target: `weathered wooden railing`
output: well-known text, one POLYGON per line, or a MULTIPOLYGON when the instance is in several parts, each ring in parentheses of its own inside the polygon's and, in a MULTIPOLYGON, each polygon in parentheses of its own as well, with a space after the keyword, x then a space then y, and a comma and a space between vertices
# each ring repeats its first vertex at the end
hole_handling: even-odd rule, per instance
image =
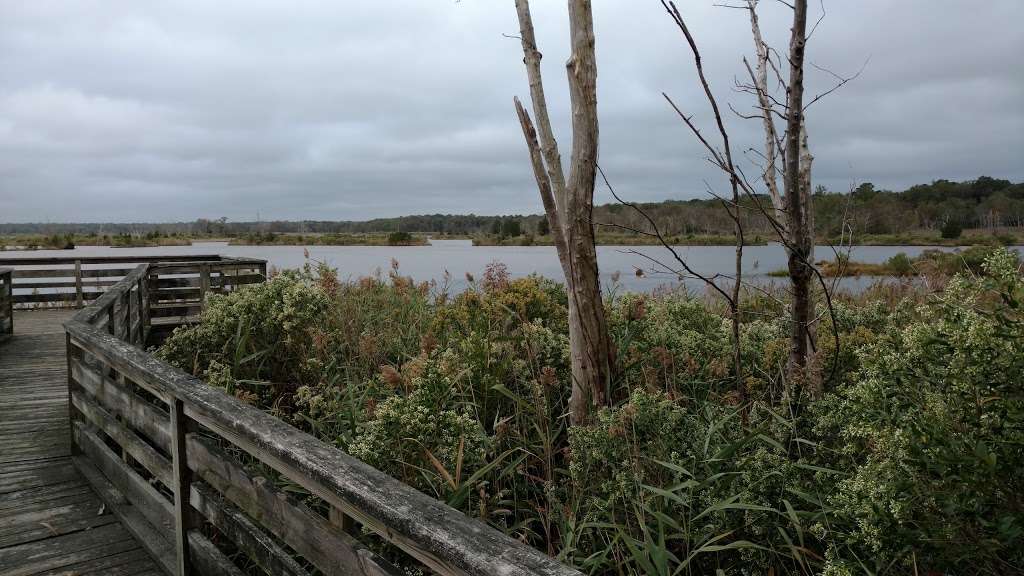
POLYGON ((13 335, 13 269, 7 268, 0 268, 0 343, 13 335))
POLYGON ((186 288, 165 281, 164 273, 191 270, 193 263, 140 265, 67 323, 70 406, 75 462, 107 498, 107 502, 171 574, 240 574, 239 565, 256 566, 269 574, 394 575, 400 572, 353 537, 358 525, 383 537, 438 574, 566 576, 580 574, 549 557, 409 487, 333 447, 165 363, 141 349, 151 316, 133 314, 131 302, 149 299, 152 310, 156 290, 186 288), (259 475, 271 470, 311 495, 301 500, 259 475))
MULTIPOLYGON (((0 258, 0 265, 14 268, 13 303, 21 307, 45 306, 56 307, 82 307, 85 303, 98 297, 141 263, 160 263, 167 266, 176 263, 192 263, 197 275, 200 262, 223 262, 229 259, 215 255, 134 256, 38 257, 20 257, 0 258)), ((251 263, 255 267, 247 274, 242 269, 224 270, 224 274, 256 275, 266 273, 265 264, 257 260, 234 258, 235 263, 251 263), (262 263, 262 270, 255 266, 262 263)), ((199 291, 201 287, 196 279, 193 292, 185 291, 181 294, 194 302, 200 302, 199 291)), ((209 280, 207 287, 217 289, 220 275, 216 272, 209 280)))

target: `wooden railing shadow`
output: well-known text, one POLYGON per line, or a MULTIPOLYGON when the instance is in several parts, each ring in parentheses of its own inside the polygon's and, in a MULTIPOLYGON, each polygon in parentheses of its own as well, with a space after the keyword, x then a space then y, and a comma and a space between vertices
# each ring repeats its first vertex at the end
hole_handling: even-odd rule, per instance
POLYGON ((515 575, 574 575, 579 573, 534 549, 411 488, 335 448, 159 360, 143 349, 155 319, 164 311, 184 317, 199 309, 206 291, 233 289, 261 277, 260 261, 218 261, 141 264, 66 323, 69 399, 74 461, 108 504, 170 574, 242 574, 240 567, 255 566, 269 574, 396 575, 399 571, 352 536, 360 529, 376 533, 438 574, 515 575), (258 475, 271 470, 311 495, 301 500, 258 475))

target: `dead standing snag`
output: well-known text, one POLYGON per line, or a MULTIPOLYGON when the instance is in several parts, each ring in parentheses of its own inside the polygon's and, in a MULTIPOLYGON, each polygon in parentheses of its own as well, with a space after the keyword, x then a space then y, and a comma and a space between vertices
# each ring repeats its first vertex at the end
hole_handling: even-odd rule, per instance
POLYGON ((599 132, 597 115, 595 42, 590 0, 568 0, 571 53, 566 65, 572 112, 572 144, 568 176, 563 171, 560 154, 551 128, 540 70, 541 53, 537 49, 528 0, 516 0, 524 58, 537 125, 535 129, 528 113, 517 98, 515 103, 549 224, 566 280, 569 303, 569 329, 572 375, 572 393, 570 399, 570 417, 573 424, 586 424, 593 407, 607 406, 614 361, 600 287, 593 226, 591 218, 596 175, 599 132))

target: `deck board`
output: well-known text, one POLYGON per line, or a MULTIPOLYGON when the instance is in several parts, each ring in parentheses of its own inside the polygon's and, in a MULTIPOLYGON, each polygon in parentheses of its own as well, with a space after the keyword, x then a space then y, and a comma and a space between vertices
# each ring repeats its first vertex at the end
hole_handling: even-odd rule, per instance
POLYGON ((65 339, 62 324, 74 312, 64 310, 16 311, 14 337, 0 346, 0 574, 7 576, 30 576, 48 574, 157 576, 162 573, 153 560, 103 503, 71 462, 66 382, 65 339))

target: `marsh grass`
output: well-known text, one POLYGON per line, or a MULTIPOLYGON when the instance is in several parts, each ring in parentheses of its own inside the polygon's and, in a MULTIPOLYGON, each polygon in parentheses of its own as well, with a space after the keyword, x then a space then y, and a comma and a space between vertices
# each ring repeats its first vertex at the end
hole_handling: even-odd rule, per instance
MULTIPOLYGON (((570 376, 563 288, 540 277, 511 279, 502 265, 492 265, 462 293, 449 293, 446 283, 416 283, 401 274, 396 261, 387 273, 343 283, 332 269, 311 262, 304 271, 279 273, 270 283, 210 299, 201 325, 176 331, 158 352, 167 360, 329 442, 434 497, 590 574, 897 574, 919 572, 1007 573, 1024 567, 1024 507, 1020 500, 1024 411, 1019 383, 1024 372, 1020 266, 1006 251, 991 253, 976 272, 953 279, 940 294, 920 285, 876 285, 860 296, 837 296, 835 319, 841 346, 821 339, 822 365, 838 365, 825 400, 809 404, 782 376, 786 353, 785 298, 754 291, 744 300, 741 351, 750 402, 748 424, 742 422, 729 359, 729 326, 723 305, 713 299, 670 290, 652 295, 613 292, 606 304, 620 370, 611 388, 614 405, 597 413, 591 426, 571 427, 565 417, 570 376)), ((392 559, 409 564, 384 544, 364 534, 371 545, 392 559)), ((317 500, 271 474, 271 478, 317 507, 317 500)))

